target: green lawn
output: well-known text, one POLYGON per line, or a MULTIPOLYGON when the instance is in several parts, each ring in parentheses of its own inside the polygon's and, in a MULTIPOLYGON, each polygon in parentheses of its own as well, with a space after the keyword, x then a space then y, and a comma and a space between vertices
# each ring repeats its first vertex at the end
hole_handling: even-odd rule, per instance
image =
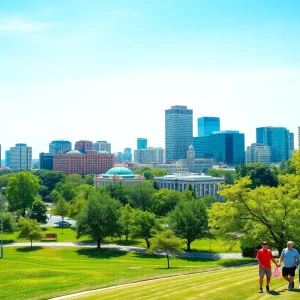
POLYGON ((35 247, 32 249, 28 247, 4 247, 4 259, 0 259, 0 299, 6 300, 13 299, 48 299, 56 296, 116 285, 124 283, 135 282, 151 278, 157 278, 177 273, 196 272, 206 269, 211 269, 251 262, 251 259, 233 260, 185 259, 175 258, 171 258, 171 268, 169 271, 166 267, 167 262, 165 257, 144 255, 105 249, 102 250, 92 249, 49 247, 45 248, 35 247))
POLYGON ((130 285, 117 287, 113 289, 96 292, 85 296, 69 298, 75 300, 87 300, 102 299, 100 300, 127 299, 149 300, 156 299, 203 299, 242 300, 247 299, 251 300, 260 299, 300 299, 300 289, 298 289, 298 275, 296 278, 295 290, 290 293, 287 289, 287 283, 281 278, 272 278, 270 287, 271 291, 267 294, 264 289, 264 294, 258 294, 257 266, 233 268, 188 275, 137 283, 130 285))
MULTIPOLYGON (((223 242, 219 240, 200 239, 195 241, 191 245, 192 251, 205 252, 210 252, 210 246, 213 253, 218 253, 235 252, 240 253, 241 251, 238 242, 234 248, 230 250, 223 242)), ((83 237, 79 239, 76 239, 76 233, 75 228, 65 228, 63 229, 55 227, 42 227, 44 233, 49 232, 53 233, 57 233, 58 238, 58 242, 91 242, 89 237, 83 237)), ((124 245, 140 247, 146 247, 145 241, 140 239, 125 241, 125 239, 119 239, 107 238, 104 242, 111 243, 115 243, 120 245, 124 245)), ((4 242, 26 242, 26 240, 17 238, 18 232, 13 233, 15 234, 4 234, 4 242)))

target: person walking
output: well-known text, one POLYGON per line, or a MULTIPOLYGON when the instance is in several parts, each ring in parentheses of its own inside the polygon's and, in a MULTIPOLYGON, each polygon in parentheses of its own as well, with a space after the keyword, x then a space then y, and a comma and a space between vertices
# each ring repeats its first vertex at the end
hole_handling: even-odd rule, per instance
POLYGON ((295 271, 297 268, 299 264, 299 254, 297 250, 293 248, 294 244, 292 241, 288 241, 287 244, 287 248, 283 249, 282 253, 281 254, 279 262, 281 266, 281 262, 283 261, 282 275, 285 280, 288 281, 288 289, 289 291, 293 290, 294 286, 294 281, 295 271))
POLYGON ((271 278, 271 261, 278 267, 280 266, 279 265, 275 260, 272 254, 272 251, 268 249, 268 244, 265 240, 262 243, 262 249, 258 250, 256 257, 258 261, 259 265, 259 284, 260 286, 259 293, 263 293, 263 284, 264 276, 266 276, 266 291, 269 292, 270 290, 269 286, 271 278))

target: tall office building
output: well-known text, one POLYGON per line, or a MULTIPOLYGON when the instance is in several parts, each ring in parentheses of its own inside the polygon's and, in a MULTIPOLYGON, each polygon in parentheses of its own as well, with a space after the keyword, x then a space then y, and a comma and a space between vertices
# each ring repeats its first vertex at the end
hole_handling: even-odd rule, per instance
POLYGON ((54 154, 52 153, 40 153, 39 155, 40 165, 40 169, 53 170, 53 158, 54 154))
POLYGON ((6 150, 5 153, 5 167, 9 168, 10 166, 10 150, 6 150))
POLYGON ((101 151, 105 151, 110 154, 111 152, 111 144, 106 141, 98 141, 92 144, 92 150, 101 151))
POLYGON ((188 147, 192 144, 193 136, 193 110, 186 107, 188 106, 181 106, 177 105, 172 107, 169 109, 165 110, 165 142, 166 160, 167 162, 174 161, 185 158, 188 147))
POLYGON ((1 149, 1 143, 0 145, 0 169, 2 165, 1 149))
POLYGON ((219 131, 212 134, 208 136, 202 137, 193 137, 193 146, 195 153, 196 158, 213 158, 214 162, 223 163, 230 165, 244 164, 245 160, 245 137, 243 133, 239 133, 239 131, 219 131))
POLYGON ((75 143, 75 150, 77 150, 83 153, 85 153, 87 151, 92 150, 92 144, 94 144, 90 141, 84 140, 80 140, 75 143))
POLYGON ((207 135, 213 134, 214 131, 220 131, 220 118, 216 117, 200 117, 202 118, 198 118, 198 137, 209 136, 207 135))
POLYGON ((255 163, 260 162, 268 164, 271 162, 271 153, 270 146, 264 144, 254 143, 247 147, 247 157, 246 162, 249 163, 255 163))
POLYGON ((137 138, 137 150, 147 149, 147 139, 145 138, 137 138))
POLYGON ((69 151, 72 149, 72 145, 71 142, 63 140, 54 140, 56 141, 52 141, 49 145, 49 153, 56 154, 69 151))
POLYGON ((134 160, 136 163, 143 164, 148 164, 152 163, 163 164, 164 162, 164 149, 162 148, 158 148, 150 147, 147 149, 139 149, 134 151, 134 160))
POLYGON ((9 167, 15 172, 23 170, 30 170, 32 165, 32 147, 28 147, 26 146, 28 145, 19 143, 15 147, 11 147, 10 150, 10 165, 9 167))
POLYGON ((132 162, 132 155, 131 148, 126 148, 125 147, 124 152, 122 155, 122 162, 132 162))
POLYGON ((290 158, 290 132, 286 128, 282 127, 261 127, 256 129, 256 142, 264 144, 270 146, 271 154, 271 162, 279 162, 287 160, 290 158))

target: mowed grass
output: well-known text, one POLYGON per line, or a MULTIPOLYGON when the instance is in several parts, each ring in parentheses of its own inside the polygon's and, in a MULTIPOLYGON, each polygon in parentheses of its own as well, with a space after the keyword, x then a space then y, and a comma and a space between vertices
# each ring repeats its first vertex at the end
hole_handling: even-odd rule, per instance
POLYGON ((124 299, 150 300, 161 299, 189 299, 187 300, 202 299, 242 300, 247 299, 251 300, 260 299, 300 299, 300 289, 297 289, 298 285, 298 275, 296 279, 295 290, 290 292, 287 289, 287 283, 281 277, 277 278, 272 278, 270 286, 272 290, 268 293, 258 294, 258 275, 257 266, 248 267, 232 268, 173 277, 132 284, 89 294, 84 296, 69 298, 75 300, 90 300, 99 299, 103 300, 124 299))
MULTIPOLYGON (((212 253, 226 253, 228 252, 239 253, 241 252, 239 243, 237 242, 235 246, 231 250, 223 241, 219 240, 199 239, 192 242, 191 247, 191 251, 200 252, 204 252, 208 253, 212 250, 212 253)), ((42 233, 57 233, 57 242, 92 242, 89 237, 82 237, 79 239, 76 238, 76 231, 74 227, 68 228, 63 228, 55 227, 42 227, 42 233)), ((132 246, 139 247, 146 247, 145 241, 141 239, 129 239, 127 242, 124 237, 123 239, 115 238, 109 238, 105 239, 105 243, 114 243, 120 245, 132 246)), ((18 232, 11 234, 3 234, 4 243, 17 242, 28 242, 28 240, 18 238, 18 232)))
POLYGON ((208 269, 221 268, 231 265, 237 265, 252 262, 252 259, 230 260, 222 260, 171 258, 171 269, 166 269, 167 261, 165 257, 157 256, 151 256, 106 249, 100 250, 88 248, 43 247, 35 247, 32 249, 28 247, 4 247, 4 259, 0 259, 0 299, 16 299, 20 300, 25 299, 47 299, 58 296, 105 287, 119 285, 124 283, 135 282, 148 279, 162 277, 180 273, 195 272, 208 269))

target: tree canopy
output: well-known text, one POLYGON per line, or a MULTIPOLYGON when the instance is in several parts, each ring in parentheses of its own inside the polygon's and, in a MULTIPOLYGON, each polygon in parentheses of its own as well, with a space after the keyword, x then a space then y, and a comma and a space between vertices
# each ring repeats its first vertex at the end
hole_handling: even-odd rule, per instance
POLYGON ((31 248, 32 246, 32 241, 35 240, 40 240, 41 236, 41 229, 40 225, 37 221, 32 219, 27 219, 22 217, 19 219, 20 231, 18 237, 21 238, 29 239, 31 242, 31 248))
POLYGON ((9 201, 9 210, 13 212, 20 210, 23 217, 26 215, 26 209, 31 208, 34 201, 37 196, 40 186, 38 177, 34 175, 28 171, 24 171, 16 174, 12 177, 10 179, 6 190, 6 194, 9 201))
POLYGON ((100 244, 105 237, 112 236, 121 233, 121 228, 119 220, 120 216, 120 204, 117 200, 110 198, 108 194, 102 191, 97 190, 97 191, 92 192, 82 209, 78 216, 77 223, 77 236, 79 237, 87 235, 97 242, 97 248, 100 249, 100 244))
POLYGON ((29 215, 30 219, 34 219, 43 224, 47 223, 47 208, 43 201, 41 199, 37 198, 34 202, 30 211, 29 215))
POLYGON ((170 220, 171 228, 175 230, 176 235, 184 239, 187 246, 187 251, 191 250, 190 246, 192 242, 196 239, 205 237, 208 233, 208 222, 205 203, 199 199, 193 199, 181 201, 170 214, 170 220))

